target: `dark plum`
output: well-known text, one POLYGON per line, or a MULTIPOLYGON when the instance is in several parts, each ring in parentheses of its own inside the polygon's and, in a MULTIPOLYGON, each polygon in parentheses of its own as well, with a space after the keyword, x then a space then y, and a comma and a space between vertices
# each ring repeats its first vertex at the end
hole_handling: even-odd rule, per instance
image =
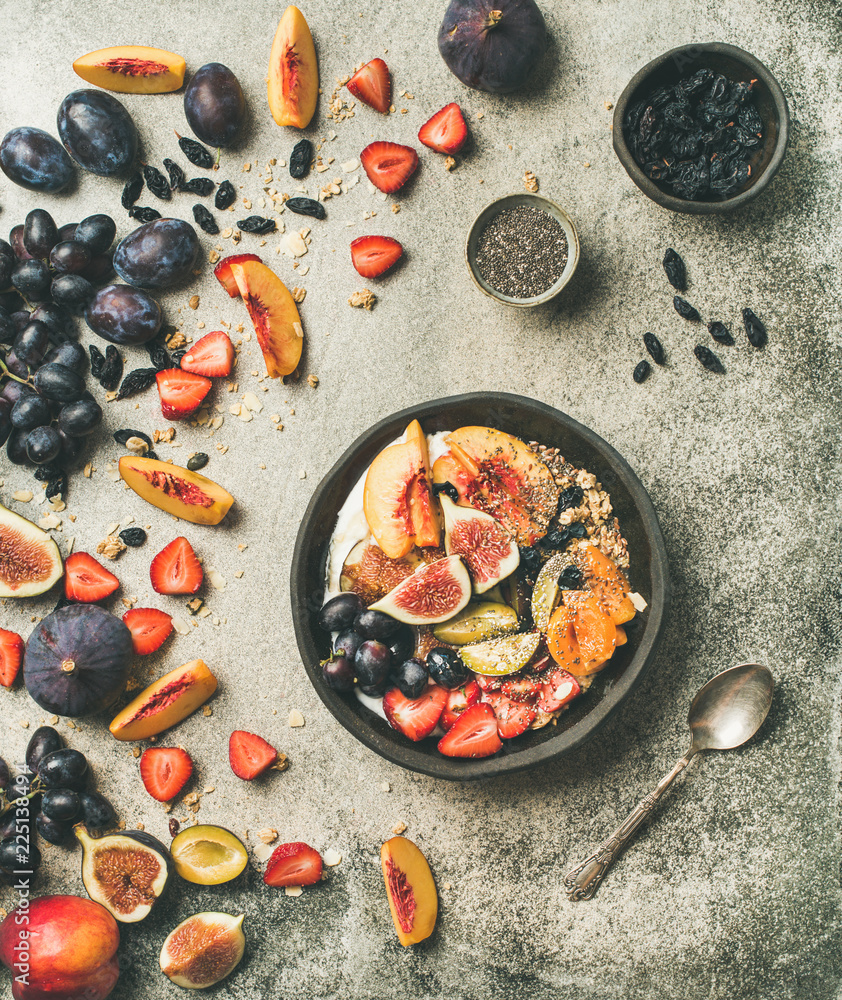
POLYGON ((134 122, 126 108, 116 98, 100 90, 83 89, 69 93, 60 106, 57 118, 58 131, 62 142, 73 159, 86 170, 98 175, 112 176, 126 170, 133 162, 137 153, 138 137, 134 122))
POLYGON ((24 224, 19 224, 10 229, 10 243, 13 249, 15 256, 18 260, 29 260, 33 259, 32 255, 28 253, 23 242, 24 224))
POLYGON ((160 304, 146 292, 126 285, 111 284, 99 290, 88 306, 85 317, 90 329, 105 340, 121 345, 141 345, 154 338, 159 332, 163 318, 160 304))
POLYGON ((469 671, 456 651, 445 647, 436 647, 427 654, 427 664, 430 675, 435 682, 446 688, 456 688, 468 679, 469 671))
POLYGON ((73 239, 86 245, 93 255, 103 253, 109 249, 116 234, 116 225, 113 219, 105 214, 96 214, 87 217, 78 224, 73 239))
POLYGON ((388 681, 398 687, 402 694, 409 699, 419 698, 427 685, 428 679, 428 669, 423 660, 414 657, 408 659, 392 670, 388 681))
POLYGON ((353 629, 346 629, 339 634, 334 643, 334 652, 339 653, 341 650, 347 656, 353 659, 363 640, 353 629))
POLYGON ((62 748, 43 757, 39 765, 37 773, 46 788, 66 788, 76 791, 83 791, 89 774, 87 761, 83 754, 73 748, 62 748))
POLYGON ((147 289, 165 288, 192 278, 200 247, 199 239, 192 225, 180 219, 158 219, 140 226, 119 242, 114 253, 113 266, 118 275, 131 285, 147 289))
POLYGON ((38 728, 33 734, 28 743, 25 756, 25 762, 30 771, 37 772, 40 763, 47 755, 64 748, 64 742, 57 730, 50 726, 45 725, 38 728))
POLYGON ((46 399, 36 393, 25 393, 17 401, 12 408, 10 417, 12 425, 18 429, 29 430, 47 425, 51 422, 52 415, 49 403, 46 399))
POLYGON ((74 438, 85 436, 93 431, 100 423, 102 419, 102 409, 94 399, 83 399, 63 405, 58 417, 58 424, 59 430, 69 437, 74 438))
POLYGON ((333 656, 322 662, 323 679, 328 686, 334 690, 341 692, 347 692, 352 690, 354 686, 356 673, 353 660, 348 656, 333 656))
POLYGON ((354 663, 355 672, 360 684, 369 687, 377 686, 385 681, 391 668, 391 654, 388 647, 382 643, 374 640, 367 640, 361 644, 355 656, 354 663))
POLYGON ((53 348, 44 358, 45 363, 56 362, 81 374, 85 372, 88 364, 88 356, 85 350, 78 342, 68 341, 53 348))
POLYGON ((66 241, 70 241, 74 240, 77 226, 77 223, 69 223, 59 227, 59 242, 66 241))
POLYGON ((365 639, 387 640, 395 636, 402 627, 402 623, 381 611, 371 610, 363 610, 355 618, 353 624, 354 630, 365 639))
POLYGON ((85 310, 95 294, 95 290, 92 284, 85 278, 79 274, 63 274, 53 280, 50 286, 50 294, 56 303, 74 312, 80 313, 85 310))
POLYGON ((223 147, 230 145, 238 135, 245 119, 245 98, 238 79, 230 69, 219 63, 208 63, 195 72, 186 89, 184 97, 184 112, 190 127, 199 140, 212 146, 223 147))
POLYGON ((10 433, 6 443, 6 453, 8 458, 13 464, 20 465, 26 465, 29 461, 26 446, 28 431, 13 428, 10 433))
POLYGON ((82 397, 85 392, 85 382, 83 377, 76 372, 60 364, 53 362, 41 366, 36 373, 34 379, 35 389, 48 399, 63 403, 74 402, 82 397))
POLYGON ((82 792, 79 796, 83 820, 90 829, 99 830, 111 826, 115 820, 115 812, 110 802, 102 795, 96 792, 82 792))
POLYGON ((43 359, 50 346, 50 330, 47 325, 37 320, 32 320, 16 337, 14 343, 14 353, 18 359, 31 366, 37 366, 43 359))
POLYGON ((83 277, 89 280, 93 285, 100 285, 114 274, 113 260, 113 255, 108 252, 93 255, 88 265, 82 273, 83 277))
POLYGON ((40 260, 33 259, 20 262, 13 272, 11 279, 13 285, 26 299, 38 301, 48 297, 50 290, 50 283, 51 277, 47 264, 40 260))
POLYGON ((80 813, 80 802, 78 792, 69 789, 55 788, 46 790, 42 799, 41 810, 44 815, 53 820, 64 822, 72 820, 80 813))
POLYGON ((41 465, 53 461, 59 454, 61 450, 61 439, 56 428, 49 426, 39 426, 28 432, 27 440, 27 456, 34 464, 41 465))
POLYGON ((324 604, 319 613, 318 619, 319 627, 328 632, 338 631, 350 628, 355 618, 363 609, 362 601, 356 593, 347 592, 330 599, 324 604))
POLYGON ((416 642, 415 634, 412 628, 407 625, 402 625, 400 630, 390 638, 388 644, 392 654, 394 663, 400 663, 412 657, 415 650, 416 642))
POLYGON ((49 260, 53 270, 61 274, 66 273, 77 274, 83 272, 90 264, 92 254, 90 250, 83 242, 75 241, 58 242, 52 249, 49 256, 49 260))
POLYGON ((24 224, 23 237, 23 244, 27 251, 33 258, 46 259, 55 245, 58 241, 58 229, 50 213, 42 209, 34 209, 27 214, 24 224))
POLYGON ((43 839, 54 845, 61 845, 68 839, 71 829, 69 824, 50 819, 41 812, 36 815, 35 821, 36 829, 43 839))
POLYGON ((51 302, 43 302, 31 313, 30 320, 44 323, 51 332, 51 342, 56 343, 62 343, 68 340, 76 340, 78 336, 72 316, 68 310, 51 302))
POLYGON ((59 191, 71 181, 74 171, 71 159, 56 139, 43 130, 29 127, 19 127, 8 132, 0 144, 0 167, 12 182, 29 189, 50 192, 59 191))

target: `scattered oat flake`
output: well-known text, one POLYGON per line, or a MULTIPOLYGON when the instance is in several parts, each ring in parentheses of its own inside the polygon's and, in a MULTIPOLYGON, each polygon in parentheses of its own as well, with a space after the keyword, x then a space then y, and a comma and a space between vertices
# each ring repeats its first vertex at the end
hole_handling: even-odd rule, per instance
POLYGON ((604 104, 605 109, 610 111, 614 108, 613 102, 606 100, 604 104))
POLYGON ((258 839, 264 844, 270 844, 278 838, 278 830, 271 828, 265 828, 258 831, 257 834, 258 839))
POLYGON ((291 291, 292 296, 294 301, 298 304, 302 303, 306 295, 306 289, 299 287, 293 287, 291 291))
POLYGON ((197 617, 202 618, 206 618, 212 614, 211 609, 205 606, 200 609, 197 613, 197 617))
POLYGON ((225 577, 215 569, 208 569, 207 574, 211 584, 215 588, 213 589, 221 590, 225 589, 226 583, 225 577))
POLYGON ((523 179, 525 189, 529 192, 536 193, 539 189, 539 184, 536 175, 531 171, 527 170, 524 174, 523 179))
POLYGON ((334 867, 341 863, 342 859, 342 855, 338 852, 332 849, 329 849, 323 853, 323 862, 326 867, 334 867))
POLYGON ((17 490, 12 495, 12 499, 13 499, 19 502, 26 503, 30 502, 33 498, 33 493, 29 490, 17 490))
POLYGON ((194 310, 198 309, 200 298, 198 294, 194 294, 194 295, 190 297, 188 304, 190 308, 194 310))
POLYGON ((393 214, 397 214, 400 212, 401 208, 400 204, 395 203, 391 205, 391 210, 393 214))
POLYGON ((83 472, 84 478, 91 478, 92 472, 95 470, 91 462, 87 462, 84 468, 83 472))
POLYGON ((263 404, 253 392, 247 391, 242 397, 242 401, 249 410, 256 412, 261 412, 263 408, 263 404))
POLYGON ((362 308, 367 311, 371 311, 377 300, 375 294, 366 288, 361 291, 354 292, 348 300, 348 304, 352 307, 357 308, 362 308))
POLYGON ((238 415, 239 419, 243 422, 249 422, 253 420, 254 415, 251 411, 244 407, 243 407, 238 415))
POLYGON ((388 781, 384 781, 380 783, 380 789, 385 792, 391 791, 391 786, 388 781))
POLYGON ((203 717, 211 717, 213 714, 212 706, 206 705, 203 708, 203 717))
POLYGON ((447 156, 444 163, 445 169, 448 171, 452 171, 456 166, 456 162, 455 158, 451 156, 447 156))
POLYGON ((289 715, 289 726, 292 728, 299 728, 305 726, 305 721, 301 712, 293 708, 289 715))
POLYGON ((109 535, 106 539, 98 543, 96 550, 98 554, 104 555, 108 559, 113 560, 117 558, 127 547, 123 541, 116 535, 109 535))
POLYGON ((628 595, 636 610, 636 611, 641 612, 647 608, 648 604, 641 594, 633 592, 628 595))
POLYGON ((404 833, 407 829, 407 824, 403 822, 399 822, 392 828, 392 832, 397 835, 404 833))
POLYGON ((319 385, 319 379, 315 374, 310 374, 307 378, 309 385, 314 388, 319 385))
POLYGON ((190 628, 188 622, 178 616, 172 618, 172 627, 179 635, 188 635, 190 628))
POLYGON ((51 530, 60 526, 62 522, 54 513, 47 513, 42 515, 39 524, 42 530, 51 530))

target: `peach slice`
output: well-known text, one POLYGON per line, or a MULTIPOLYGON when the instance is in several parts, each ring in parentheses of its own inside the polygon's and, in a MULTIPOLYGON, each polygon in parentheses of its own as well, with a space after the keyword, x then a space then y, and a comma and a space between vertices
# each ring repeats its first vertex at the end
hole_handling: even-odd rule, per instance
POLYGON ((502 522, 516 538, 519 545, 531 545, 545 534, 558 505, 559 490, 549 469, 524 442, 513 436, 490 427, 470 426, 455 430, 446 438, 450 451, 438 459, 433 468, 434 483, 451 482, 459 492, 461 505, 474 507, 502 522))
POLYGON ((438 909, 437 889, 428 862, 418 847, 412 841, 396 835, 381 846, 381 864, 392 917, 399 940, 405 946, 421 942, 432 934, 436 921, 438 909))
POLYGON ((303 345, 303 328, 296 304, 285 285, 270 268, 258 261, 249 260, 230 264, 230 270, 251 318, 266 365, 268 375, 273 378, 291 374, 296 368, 301 356, 303 345))
POLYGON ((269 108, 275 121, 280 126, 292 126, 303 129, 310 123, 316 108, 319 86, 319 76, 315 48, 310 30, 306 20, 298 8, 291 4, 286 10, 279 23, 270 54, 267 84, 269 108))
POLYGON ((196 472, 154 459, 134 456, 123 456, 119 461, 120 475, 127 485, 142 498, 153 505, 179 518, 201 524, 218 524, 226 515, 234 501, 233 497, 215 482, 196 472))
POLYGON ((144 690, 115 717, 109 728, 113 736, 120 741, 131 741, 142 740, 158 734, 182 721, 208 700, 217 689, 217 679, 202 660, 197 659, 187 663, 164 675, 144 690))
POLYGON ((230 269, 232 264, 250 261, 262 262, 260 257, 254 254, 245 253, 226 256, 219 261, 214 268, 214 275, 229 295, 230 297, 235 298, 240 297, 240 291, 230 269))
POLYGON ((103 48, 87 54, 74 61, 73 68, 77 75, 90 84, 115 92, 138 94, 151 94, 177 91, 183 84, 186 66, 184 58, 166 50, 151 47, 129 45, 103 48))
POLYGON ((414 546, 438 546, 440 539, 439 518, 430 489, 429 476, 429 461, 426 438, 419 423, 416 419, 408 426, 404 442, 388 446, 373 461, 366 476, 363 505, 366 519, 373 536, 389 559, 403 559, 414 546))

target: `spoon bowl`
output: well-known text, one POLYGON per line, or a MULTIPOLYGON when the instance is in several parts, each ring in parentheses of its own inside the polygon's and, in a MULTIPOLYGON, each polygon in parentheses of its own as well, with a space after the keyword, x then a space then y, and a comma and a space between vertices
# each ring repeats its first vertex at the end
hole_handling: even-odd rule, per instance
POLYGON ((706 683, 695 696, 688 713, 688 723, 692 736, 691 752, 732 749, 742 745, 756 733, 765 719, 771 706, 774 683, 770 670, 761 664, 743 663, 722 672, 706 683))

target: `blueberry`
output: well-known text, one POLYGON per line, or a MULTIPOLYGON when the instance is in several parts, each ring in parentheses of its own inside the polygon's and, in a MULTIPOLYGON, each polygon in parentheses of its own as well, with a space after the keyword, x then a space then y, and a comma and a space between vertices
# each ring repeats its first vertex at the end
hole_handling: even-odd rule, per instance
POLYGON ((464 683, 468 678, 469 672, 458 653, 453 650, 443 647, 436 647, 427 654, 427 664, 430 675, 435 682, 446 688, 454 688, 464 683))
POLYGON ((413 657, 403 662, 391 672, 389 679, 407 698, 412 699, 418 698, 427 686, 428 676, 428 670, 426 665, 421 659, 413 657))
POLYGON ((367 640, 361 644, 355 656, 354 663, 355 672, 360 685, 369 687, 381 685, 386 679, 391 667, 391 654, 389 648, 381 642, 373 640, 367 640))
POLYGON ((527 572, 532 575, 537 574, 541 567, 543 561, 539 550, 535 547, 521 547, 519 550, 521 563, 527 572))
POLYGON ((320 627, 327 632, 339 631, 350 628, 355 618, 363 609, 362 601, 356 593, 348 592, 339 595, 327 601, 319 612, 318 621, 320 627))
POLYGON ((354 619, 353 626, 356 632, 366 639, 375 639, 380 641, 392 638, 402 627, 402 623, 388 615, 382 612, 374 610, 363 610, 354 619))

